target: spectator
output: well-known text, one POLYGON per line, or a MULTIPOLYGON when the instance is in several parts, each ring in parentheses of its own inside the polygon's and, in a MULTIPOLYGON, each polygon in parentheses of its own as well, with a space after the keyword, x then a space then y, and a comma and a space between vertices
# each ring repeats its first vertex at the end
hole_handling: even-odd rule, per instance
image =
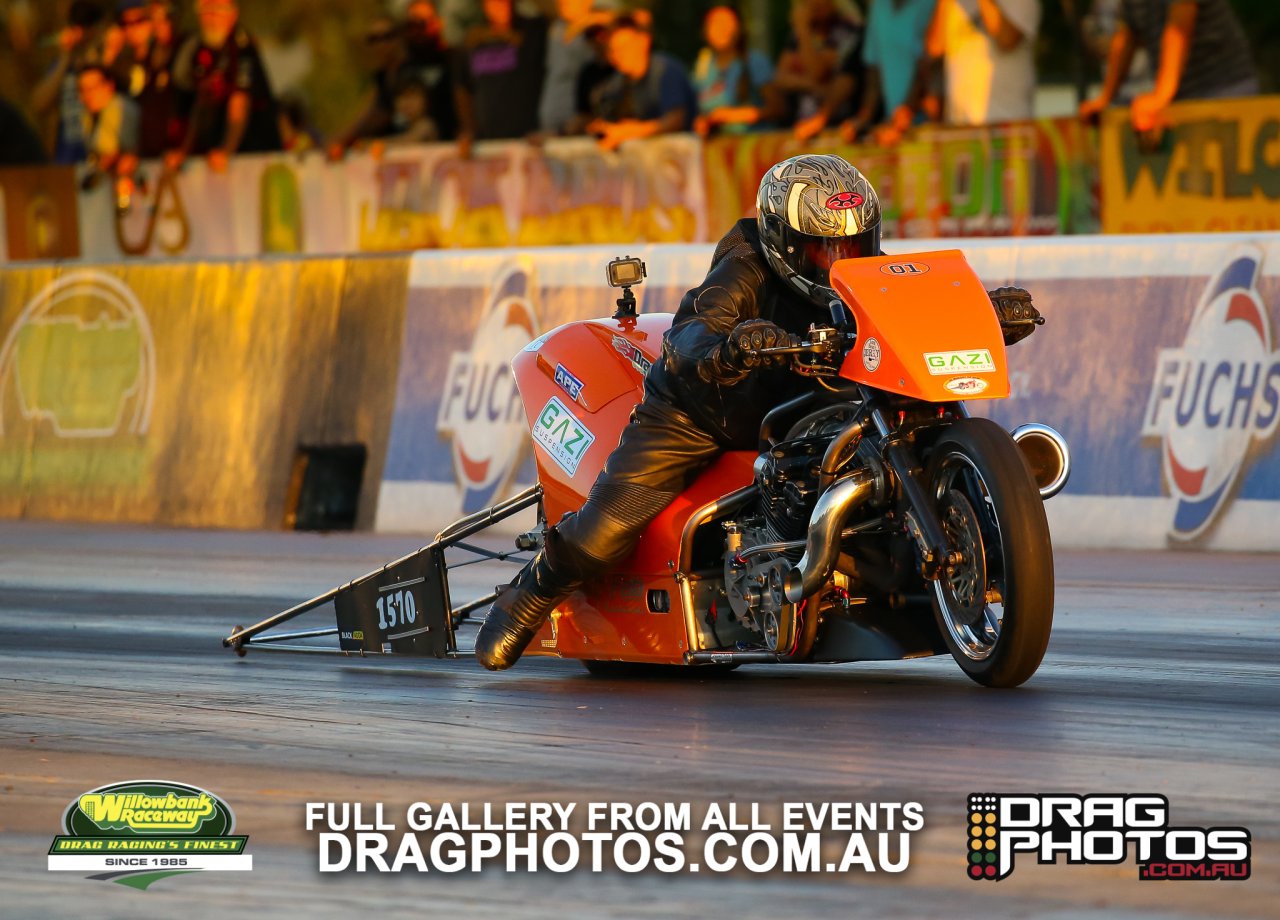
POLYGON ((54 65, 36 86, 32 94, 32 106, 38 116, 56 115, 54 158, 55 163, 69 164, 81 162, 87 153, 83 127, 85 115, 78 91, 77 74, 82 67, 99 61, 103 14, 98 4, 85 0, 73 0, 68 9, 67 23, 57 36, 58 56, 54 65))
POLYGON ((43 165, 47 160, 47 156, 36 132, 19 110, 6 99, 0 95, 0 166, 43 165))
POLYGON ((793 0, 791 11, 792 33, 779 60, 775 76, 775 87, 783 95, 788 123, 793 124, 810 118, 818 113, 827 95, 829 85, 838 65, 854 47, 860 46, 862 37, 862 21, 855 8, 849 13, 840 12, 834 0, 793 0))
POLYGON ((310 120, 305 101, 298 92, 285 93, 277 101, 279 131, 282 143, 282 149, 291 153, 300 154, 321 147, 320 135, 310 120))
POLYGON ((282 148, 276 103, 256 43, 239 21, 239 8, 235 0, 196 0, 200 32, 184 45, 176 67, 175 80, 193 96, 186 137, 181 148, 167 157, 170 168, 176 168, 187 155, 205 155, 214 172, 225 171, 230 155, 240 152, 276 151, 282 148))
POLYGON ((924 40, 937 0, 874 0, 869 8, 864 44, 860 50, 850 51, 843 62, 819 113, 809 120, 797 124, 795 132, 798 139, 807 140, 818 134, 861 91, 861 101, 841 127, 842 139, 852 144, 880 119, 885 112, 892 113, 907 102, 924 47, 924 40))
POLYGON ((395 92, 392 133, 385 139, 388 145, 400 145, 431 142, 439 139, 439 130, 430 113, 430 94, 427 86, 415 72, 409 70, 399 79, 395 92))
POLYGON ((1159 128, 1168 105, 1179 100, 1221 98, 1256 94, 1259 90, 1258 76, 1243 29, 1227 0, 1122 0, 1120 20, 1111 41, 1101 94, 1081 104, 1080 115, 1091 120, 1111 103, 1128 73, 1136 47, 1140 44, 1156 64, 1155 88, 1150 92, 1135 97, 1129 108, 1134 129, 1145 133, 1159 128))
POLYGON ((541 134, 554 136, 569 133, 577 113, 576 94, 579 74, 595 60, 595 50, 586 34, 588 27, 601 22, 601 17, 593 13, 593 0, 557 0, 558 17, 551 25, 547 41, 547 66, 539 108, 539 125, 541 134))
POLYGON ((652 37, 649 29, 630 15, 618 19, 610 30, 608 41, 608 58, 616 73, 597 89, 593 107, 594 120, 587 126, 588 132, 597 135, 602 150, 613 150, 627 141, 661 134, 688 130, 697 111, 697 96, 683 66, 671 56, 652 50, 652 37))
POLYGON ((470 30, 460 55, 458 100, 460 128, 459 138, 462 156, 470 156, 471 140, 523 138, 537 130, 539 105, 545 69, 548 22, 545 16, 527 17, 515 14, 512 0, 483 0, 484 24, 470 30))
POLYGON ((444 40, 442 21, 434 4, 428 0, 413 0, 406 10, 405 39, 409 64, 417 71, 429 94, 429 109, 442 139, 452 139, 457 136, 458 124, 455 96, 453 53, 444 40))
POLYGON ((82 68, 77 75, 78 90, 84 113, 83 134, 86 140, 87 158, 89 165, 105 173, 131 174, 136 166, 138 139, 139 116, 136 105, 126 96, 118 92, 112 72, 100 64, 91 64, 82 68))
POLYGON ((334 137, 330 144, 329 155, 336 159, 354 142, 385 137, 392 133, 395 110, 395 91, 400 79, 409 71, 407 50, 399 27, 390 17, 378 16, 371 21, 365 35, 365 43, 371 57, 373 84, 356 119, 334 137))
POLYGON ((748 50, 745 31, 739 14, 732 6, 720 5, 709 10, 704 20, 704 37, 707 44, 701 51, 695 63, 693 82, 698 95, 700 113, 695 125, 699 133, 705 135, 715 130, 731 133, 741 133, 760 123, 776 117, 777 95, 772 86, 773 66, 761 52, 748 50))
POLYGON ((575 92, 575 115, 566 128, 565 133, 573 135, 584 133, 588 124, 593 120, 593 101, 606 83, 617 73, 608 60, 608 42, 611 26, 607 21, 587 26, 583 33, 593 56, 582 68, 577 76, 575 92))
POLYGON ((80 70, 76 78, 85 118, 83 129, 87 148, 86 162, 90 169, 81 182, 84 189, 92 188, 104 176, 112 178, 117 208, 123 211, 129 209, 135 186, 134 178, 138 164, 137 150, 138 118, 137 107, 130 98, 118 92, 111 72, 102 64, 90 64, 80 70))
POLYGON ((155 40, 161 44, 175 49, 181 46, 178 36, 173 23, 171 0, 150 0, 149 7, 151 15, 155 40))
MULTIPOLYGON (((158 157, 166 150, 175 148, 181 142, 180 125, 176 118, 171 69, 174 53, 172 27, 165 30, 167 38, 163 41, 157 33, 155 12, 145 0, 120 0, 117 5, 117 24, 109 30, 104 45, 103 62, 112 72, 117 88, 133 101, 139 113, 138 152, 141 157, 158 157)), ((163 4, 155 4, 156 9, 164 10, 163 4)))
POLYGON ((1033 116, 1035 82, 1034 42, 1041 16, 1040 0, 939 0, 925 40, 925 51, 907 102, 894 111, 887 129, 879 137, 882 143, 895 143, 920 113, 933 120, 940 109, 931 91, 936 67, 940 61, 945 78, 945 121, 954 125, 972 125, 1027 120, 1033 116))

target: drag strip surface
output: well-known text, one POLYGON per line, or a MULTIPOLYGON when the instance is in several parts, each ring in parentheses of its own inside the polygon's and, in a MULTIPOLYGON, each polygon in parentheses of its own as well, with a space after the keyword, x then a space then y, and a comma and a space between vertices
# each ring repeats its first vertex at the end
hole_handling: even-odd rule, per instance
MULTIPOLYGON (((1075 915, 1088 909, 1116 916, 1273 916, 1280 890, 1280 621, 1280 565, 1269 555, 1062 553, 1055 633, 1042 671, 1022 690, 999 692, 973 686, 949 658, 881 664, 743 669, 724 678, 597 679, 572 662, 537 659, 495 676, 470 661, 365 660, 259 652, 239 660, 218 643, 232 625, 252 621, 413 549, 415 539, 126 530, 7 524, 0 528, 0 685, 5 701, 0 722, 0 882, 17 916, 61 916, 91 909, 120 916, 202 915, 189 904, 267 914, 347 915, 358 909, 421 914, 426 907, 456 915, 753 916, 880 916, 1075 915), (537 798, 573 800, 921 801, 927 818, 905 875, 844 877, 606 875, 323 877, 316 872, 314 838, 302 830, 303 801, 499 801, 537 798), (1028 866, 998 885, 974 885, 963 873, 965 794, 979 791, 1164 793, 1178 824, 1248 825, 1254 836, 1255 877, 1246 883, 1138 883, 1133 867, 1028 866), (144 893, 44 870, 44 856, 66 804, 93 786, 149 776, 208 787, 232 803, 255 856, 255 872, 234 878, 169 880, 144 893)), ((511 570, 484 564, 462 570, 454 600, 478 596, 511 570)))

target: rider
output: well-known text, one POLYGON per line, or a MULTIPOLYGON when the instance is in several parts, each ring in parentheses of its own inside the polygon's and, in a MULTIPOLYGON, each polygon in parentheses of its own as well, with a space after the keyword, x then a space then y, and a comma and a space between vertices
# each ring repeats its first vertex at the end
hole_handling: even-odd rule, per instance
MULTIPOLYGON (((756 448, 761 421, 768 410, 803 391, 805 379, 786 370, 787 359, 762 357, 753 351, 792 343, 814 323, 830 316, 831 290, 828 269, 838 259, 880 255, 881 211, 876 192, 860 171, 839 156, 801 154, 769 168, 758 187, 756 219, 740 219, 717 245, 706 280, 685 294, 670 329, 663 338, 662 359, 654 363, 645 380, 644 396, 581 508, 546 531, 545 546, 498 597, 479 632, 475 653, 486 669, 511 668, 551 612, 584 583, 610 570, 633 550, 644 528, 723 450, 756 448)), ((1009 288, 991 293, 1000 321, 1021 320, 1005 328, 1005 341, 1011 344, 1035 329, 1028 321, 1038 316, 1027 292, 1009 288)))

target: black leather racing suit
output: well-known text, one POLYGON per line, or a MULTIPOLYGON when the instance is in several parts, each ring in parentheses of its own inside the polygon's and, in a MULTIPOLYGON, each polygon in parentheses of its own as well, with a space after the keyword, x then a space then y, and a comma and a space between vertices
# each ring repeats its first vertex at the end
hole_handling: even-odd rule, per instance
POLYGON ((549 562, 569 591, 606 571, 631 552, 645 527, 712 461, 725 449, 755 449, 763 416, 772 408, 804 390, 807 381, 784 367, 748 370, 727 366, 722 359, 724 343, 735 325, 753 319, 766 319, 800 337, 823 315, 814 305, 777 278, 761 256, 755 219, 742 219, 717 245, 706 280, 685 294, 669 331, 664 335, 662 360, 654 363, 645 380, 645 394, 579 512, 568 515, 548 533, 549 562))

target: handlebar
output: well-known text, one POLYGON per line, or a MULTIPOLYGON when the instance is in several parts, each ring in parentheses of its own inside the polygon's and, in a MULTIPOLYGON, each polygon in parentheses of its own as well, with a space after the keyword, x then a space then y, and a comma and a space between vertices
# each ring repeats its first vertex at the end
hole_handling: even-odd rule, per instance
POLYGON ((798 359, 801 355, 813 355, 821 360, 808 362, 797 360, 791 361, 791 369, 802 374, 812 376, 833 376, 837 371, 837 367, 847 350, 854 342, 856 335, 831 327, 819 327, 815 325, 808 332, 809 340, 790 345, 751 349, 746 353, 760 357, 783 356, 793 356, 798 359))

